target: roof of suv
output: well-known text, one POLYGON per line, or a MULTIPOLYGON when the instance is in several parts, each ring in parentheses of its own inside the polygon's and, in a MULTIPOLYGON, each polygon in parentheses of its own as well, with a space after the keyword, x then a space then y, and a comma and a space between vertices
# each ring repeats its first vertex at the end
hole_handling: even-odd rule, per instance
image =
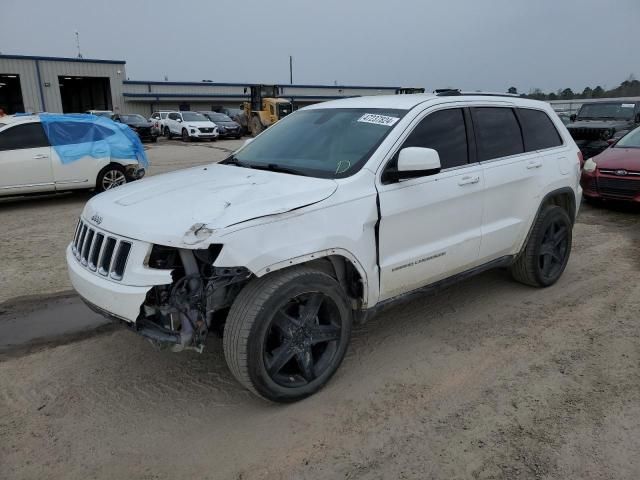
POLYGON ((381 95, 354 97, 330 101, 312 105, 304 108, 306 109, 340 108, 380 108, 409 110, 420 104, 427 102, 435 104, 469 100, 484 101, 488 103, 496 103, 505 102, 512 103, 522 106, 539 106, 542 104, 551 107, 545 102, 527 99, 507 94, 499 94, 479 92, 463 92, 449 95, 445 94, 438 95, 436 94, 411 94, 389 95, 381 95))

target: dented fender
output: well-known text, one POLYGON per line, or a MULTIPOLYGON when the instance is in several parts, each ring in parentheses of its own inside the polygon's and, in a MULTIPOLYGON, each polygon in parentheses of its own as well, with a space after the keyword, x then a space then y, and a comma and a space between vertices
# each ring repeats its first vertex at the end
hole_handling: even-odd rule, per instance
POLYGON ((245 267, 257 276, 264 276, 274 271, 332 255, 342 256, 356 267, 365 283, 364 303, 370 307, 378 301, 379 283, 376 251, 375 226, 378 220, 375 191, 371 189, 373 173, 361 172, 362 174, 342 180, 335 194, 324 201, 282 214, 235 226, 216 233, 211 238, 212 242, 224 245, 214 264, 217 267, 245 267), (342 183, 351 183, 347 188, 342 188, 342 183))

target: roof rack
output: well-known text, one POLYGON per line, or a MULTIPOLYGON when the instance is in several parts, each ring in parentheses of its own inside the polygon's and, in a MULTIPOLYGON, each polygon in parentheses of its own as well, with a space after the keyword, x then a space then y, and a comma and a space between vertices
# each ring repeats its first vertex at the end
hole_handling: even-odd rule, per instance
POLYGON ((484 96, 507 97, 518 97, 517 94, 504 93, 496 92, 468 91, 464 91, 464 92, 459 89, 437 89, 433 92, 438 96, 484 96))

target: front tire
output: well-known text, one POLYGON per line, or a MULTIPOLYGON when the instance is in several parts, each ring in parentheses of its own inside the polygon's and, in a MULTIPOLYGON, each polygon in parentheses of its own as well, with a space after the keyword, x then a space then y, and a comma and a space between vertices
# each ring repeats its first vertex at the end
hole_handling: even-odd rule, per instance
POLYGON ((110 164, 101 170, 97 176, 96 185, 96 191, 101 192, 112 189, 127 183, 127 180, 124 169, 121 165, 115 164, 110 164))
POLYGON ((291 402, 303 399, 321 389, 336 371, 344 357, 351 334, 352 314, 347 297, 338 282, 332 276, 304 267, 296 267, 255 279, 242 290, 231 307, 225 327, 223 344, 226 361, 234 377, 244 386, 257 395, 275 402, 291 402))
POLYGON ((172 134, 169 128, 167 127, 165 127, 164 132, 164 136, 169 140, 173 139, 172 138, 172 134))
POLYGON ((187 130, 183 128, 182 133, 182 141, 185 142, 189 142, 192 140, 187 130))
POLYGON ((572 222, 566 210, 556 205, 549 205, 544 207, 542 211, 536 220, 530 236, 524 248, 510 269, 513 278, 522 283, 536 287, 545 287, 555 284, 564 271, 570 255, 572 240, 572 222))

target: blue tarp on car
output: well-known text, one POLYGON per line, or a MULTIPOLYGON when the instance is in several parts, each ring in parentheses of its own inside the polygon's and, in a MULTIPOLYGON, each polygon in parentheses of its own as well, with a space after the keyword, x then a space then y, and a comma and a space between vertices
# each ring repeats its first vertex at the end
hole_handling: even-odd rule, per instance
POLYGON ((63 164, 67 164, 84 157, 122 159, 137 160, 144 168, 148 168, 148 160, 143 146, 139 138, 127 125, 115 122, 108 118, 85 114, 40 114, 40 119, 45 133, 51 145, 59 156, 63 164))

